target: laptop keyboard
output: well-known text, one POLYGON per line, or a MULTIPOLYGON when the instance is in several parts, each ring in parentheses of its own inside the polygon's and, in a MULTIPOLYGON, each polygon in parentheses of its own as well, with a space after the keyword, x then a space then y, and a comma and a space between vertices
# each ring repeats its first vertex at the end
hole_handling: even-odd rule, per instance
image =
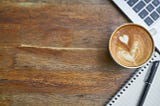
POLYGON ((145 23, 149 26, 153 24, 155 22, 160 18, 160 0, 125 0, 130 7, 138 14, 140 18, 144 20, 145 23))

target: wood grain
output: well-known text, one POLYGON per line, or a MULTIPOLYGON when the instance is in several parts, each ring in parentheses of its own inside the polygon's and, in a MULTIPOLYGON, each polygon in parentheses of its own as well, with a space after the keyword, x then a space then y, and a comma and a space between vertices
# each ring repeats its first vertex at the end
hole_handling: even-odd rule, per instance
POLYGON ((134 71, 132 70, 123 68, 115 63, 110 56, 108 49, 108 44, 109 38, 114 29, 120 25, 129 22, 122 14, 113 4, 113 3, 107 0, 40 0, 1 0, 0 7, 0 85, 0 106, 67 106, 103 106, 125 82, 134 71))

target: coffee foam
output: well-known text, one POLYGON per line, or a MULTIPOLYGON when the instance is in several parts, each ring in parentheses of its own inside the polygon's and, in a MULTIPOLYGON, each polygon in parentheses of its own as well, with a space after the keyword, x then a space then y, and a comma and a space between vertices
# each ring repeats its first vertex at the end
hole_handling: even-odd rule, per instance
POLYGON ((127 46, 128 44, 129 39, 128 35, 122 35, 124 36, 120 36, 119 39, 121 42, 126 44, 127 46))
POLYGON ((110 42, 110 50, 113 57, 117 62, 125 66, 130 67, 134 67, 139 66, 146 62, 150 57, 152 54, 154 45, 153 42, 152 38, 151 38, 149 33, 143 28, 139 26, 133 25, 127 25, 129 26, 124 26, 116 31, 112 36, 110 42))

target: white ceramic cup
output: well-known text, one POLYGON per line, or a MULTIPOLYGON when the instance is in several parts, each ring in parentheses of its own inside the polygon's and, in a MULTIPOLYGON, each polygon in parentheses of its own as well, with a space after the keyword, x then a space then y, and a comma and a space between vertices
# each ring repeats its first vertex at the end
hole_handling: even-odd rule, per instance
POLYGON ((121 66, 122 66, 126 68, 138 68, 142 66, 148 62, 152 56, 155 50, 154 40, 153 39, 150 33, 147 29, 140 25, 131 23, 127 23, 129 24, 124 24, 118 27, 112 34, 109 41, 109 49, 111 56, 115 62, 121 66), (151 48, 153 48, 151 52, 152 52, 149 57, 143 64, 135 66, 127 66, 119 62, 115 57, 112 52, 111 47, 112 49, 111 45, 112 41, 112 37, 116 35, 114 34, 118 31, 119 31, 120 28, 128 26, 132 26, 131 25, 137 26, 141 28, 147 32, 150 37, 152 41, 153 47, 151 48))

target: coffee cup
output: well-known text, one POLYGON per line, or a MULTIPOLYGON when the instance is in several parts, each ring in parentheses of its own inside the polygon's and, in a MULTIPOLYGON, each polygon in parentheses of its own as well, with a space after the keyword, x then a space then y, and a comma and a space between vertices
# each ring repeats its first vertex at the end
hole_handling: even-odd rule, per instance
POLYGON ((115 62, 122 66, 126 68, 137 68, 142 66, 149 61, 149 60, 152 56, 155 49, 154 45, 154 41, 149 31, 142 26, 137 24, 129 23, 130 24, 125 24, 117 28, 112 34, 109 41, 109 50, 111 55, 115 62))

